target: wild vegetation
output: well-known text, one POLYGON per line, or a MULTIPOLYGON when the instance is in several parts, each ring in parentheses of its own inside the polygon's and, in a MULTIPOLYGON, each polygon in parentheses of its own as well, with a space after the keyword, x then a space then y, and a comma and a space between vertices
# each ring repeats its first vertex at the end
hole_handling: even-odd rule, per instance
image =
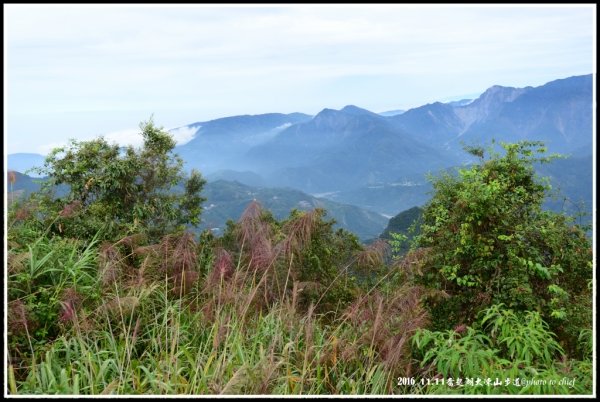
POLYGON ((200 222, 203 180, 199 172, 184 178, 169 135, 151 122, 141 124, 146 140, 143 148, 121 151, 100 139, 57 150, 48 157, 45 169, 54 184, 69 183, 70 193, 57 197, 49 193, 50 186, 12 203, 8 213, 7 392, 12 395, 53 394, 86 395, 156 395, 273 394, 277 395, 418 394, 592 394, 592 368, 592 257, 587 229, 564 215, 541 211, 540 205, 549 187, 532 174, 536 151, 544 153, 543 143, 504 144, 505 154, 492 153, 486 161, 481 147, 469 149, 481 158, 480 163, 455 175, 432 177, 434 193, 424 208, 420 230, 406 250, 403 233, 363 246, 355 235, 343 229, 334 230, 325 210, 292 211, 287 218, 278 220, 258 202, 251 202, 237 222, 229 221, 222 237, 205 230, 197 237, 184 227, 200 222), (184 193, 170 193, 171 186, 184 181, 184 193))

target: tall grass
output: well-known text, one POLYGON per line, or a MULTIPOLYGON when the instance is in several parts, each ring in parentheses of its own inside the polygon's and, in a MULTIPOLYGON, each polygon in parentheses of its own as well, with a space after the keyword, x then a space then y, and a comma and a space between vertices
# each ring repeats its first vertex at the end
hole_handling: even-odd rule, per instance
MULTIPOLYGON (((427 332, 430 317, 422 302, 423 298, 448 298, 446 293, 411 285, 411 264, 384 265, 386 246, 380 243, 353 253, 340 253, 344 258, 320 276, 306 270, 309 258, 317 269, 325 264, 312 249, 315 239, 327 233, 318 212, 298 216, 279 225, 262 212, 258 204, 251 204, 227 239, 216 239, 205 233, 198 245, 190 233, 166 236, 157 244, 149 244, 143 235, 131 235, 113 243, 83 242, 43 234, 29 244, 10 243, 8 272, 9 290, 8 392, 12 395, 261 395, 376 395, 468 392, 462 389, 397 384, 398 377, 475 375, 478 369, 486 373, 530 374, 532 369, 555 377, 564 371, 569 378, 591 378, 591 363, 555 360, 560 349, 543 323, 532 316, 527 325, 502 310, 490 311, 484 321, 489 334, 464 328, 450 334, 427 332), (333 291, 354 297, 350 303, 331 303, 333 291), (358 286, 351 273, 376 276, 377 282, 365 281, 358 286), (543 353, 524 349, 530 332, 535 344, 545 348, 543 353)), ((534 389, 530 392, 581 392, 589 389, 589 382, 579 381, 576 389, 534 389)), ((590 345, 591 335, 583 331, 581 337, 590 345)))

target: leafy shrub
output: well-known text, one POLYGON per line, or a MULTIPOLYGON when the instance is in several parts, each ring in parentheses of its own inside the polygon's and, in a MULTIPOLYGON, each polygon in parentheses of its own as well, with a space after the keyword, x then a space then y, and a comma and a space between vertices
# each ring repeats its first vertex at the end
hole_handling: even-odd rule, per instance
POLYGON ((578 332, 591 324, 591 311, 587 306, 592 295, 585 285, 592 275, 592 257, 589 240, 584 230, 564 215, 542 211, 541 205, 550 187, 546 182, 535 177, 532 163, 537 162, 549 162, 554 156, 536 158, 532 149, 543 154, 546 150, 542 142, 521 142, 514 144, 501 143, 506 153, 502 156, 489 147, 490 159, 483 160, 483 149, 479 147, 467 147, 468 151, 480 157, 480 163, 471 167, 458 170, 458 176, 444 173, 438 178, 432 178, 434 193, 424 209, 420 235, 416 237, 417 250, 412 252, 422 254, 417 265, 415 279, 420 285, 446 290, 452 297, 448 302, 429 305, 437 329, 448 329, 461 324, 472 324, 480 310, 495 304, 503 303, 516 311, 540 311, 543 317, 564 342, 570 354, 576 353, 578 332))
POLYGON ((588 394, 592 392, 591 361, 568 360, 563 351, 537 311, 518 314, 512 310, 506 310, 501 303, 483 311, 480 321, 475 322, 475 327, 465 326, 442 332, 433 332, 426 330, 418 330, 412 342, 425 353, 421 365, 424 369, 417 383, 428 393, 496 394, 500 393, 517 394, 588 394), (431 378, 445 379, 445 381, 432 383, 431 378), (495 384, 485 383, 490 378, 495 384), (532 382, 523 383, 524 378, 532 382), (455 382, 460 378, 462 385, 455 382))
POLYGON ((69 146, 55 149, 46 158, 44 167, 33 168, 36 173, 49 176, 38 193, 33 195, 40 206, 41 217, 45 218, 45 226, 50 226, 53 233, 80 239, 90 239, 101 230, 101 238, 113 241, 132 233, 146 233, 155 240, 187 224, 198 226, 202 203, 205 199, 199 195, 206 181, 194 169, 189 177, 182 172, 183 161, 178 155, 170 155, 176 144, 171 135, 161 127, 156 127, 151 119, 139 125, 145 142, 141 149, 136 149, 131 146, 122 151, 117 144, 110 145, 101 137, 91 141, 78 142, 71 139, 69 146), (68 184, 68 194, 55 197, 55 187, 68 184), (180 184, 185 190, 179 194, 170 190, 180 184))

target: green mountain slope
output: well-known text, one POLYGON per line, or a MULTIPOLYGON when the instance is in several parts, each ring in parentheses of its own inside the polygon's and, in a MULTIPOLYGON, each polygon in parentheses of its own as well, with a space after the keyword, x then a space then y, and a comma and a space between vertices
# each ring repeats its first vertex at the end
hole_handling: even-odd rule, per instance
POLYGON ((206 185, 202 195, 208 199, 204 205, 201 228, 210 229, 217 235, 221 234, 228 219, 238 220, 249 203, 256 199, 272 212, 277 219, 282 219, 288 216, 292 208, 296 208, 300 210, 311 210, 318 206, 328 211, 328 217, 336 219, 337 223, 336 227, 341 227, 358 235, 360 239, 375 237, 384 229, 388 219, 378 213, 365 210, 355 206, 340 204, 326 199, 314 197, 300 191, 287 188, 267 188, 251 187, 235 182, 220 180, 206 185))
MULTIPOLYGON (((271 210, 277 219, 287 218, 293 207, 302 210, 311 210, 317 207, 325 208, 328 212, 328 217, 336 219, 337 223, 335 227, 340 227, 348 230, 358 235, 361 240, 378 236, 388 223, 389 219, 376 212, 365 210, 353 205, 345 205, 322 198, 318 198, 299 191, 288 188, 274 188, 252 187, 236 182, 220 180, 213 182, 207 182, 201 194, 208 199, 203 205, 201 229, 211 229, 217 235, 221 234, 228 219, 238 220, 243 212, 250 202, 256 199, 262 202, 265 208, 271 210)), ((40 186, 36 181, 44 181, 48 178, 35 179, 15 171, 15 182, 11 185, 8 175, 6 192, 12 194, 7 199, 8 203, 24 194, 39 190, 40 186)), ((60 186, 58 192, 64 192, 69 191, 67 186, 60 186)), ((173 191, 183 191, 182 187, 176 186, 173 191)))

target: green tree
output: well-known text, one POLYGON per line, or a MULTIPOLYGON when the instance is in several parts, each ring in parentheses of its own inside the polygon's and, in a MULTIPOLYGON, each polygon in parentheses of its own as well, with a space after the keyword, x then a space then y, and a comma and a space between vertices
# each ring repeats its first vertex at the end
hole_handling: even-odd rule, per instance
POLYGON ((171 153, 177 144, 172 136, 161 127, 156 127, 151 116, 150 121, 139 123, 144 141, 142 148, 127 147, 123 150, 116 144, 110 144, 101 136, 91 141, 70 140, 68 147, 54 149, 48 156, 43 167, 32 169, 38 173, 49 176, 49 180, 44 182, 37 197, 45 211, 53 232, 76 238, 91 238, 102 228, 102 237, 108 240, 134 233, 145 233, 154 239, 190 224, 196 227, 200 221, 201 205, 206 199, 199 195, 205 182, 200 173, 194 170, 189 175, 182 171, 183 161, 178 155, 171 153), (61 185, 68 185, 68 192, 56 198, 54 189, 61 185))
POLYGON ((425 286, 444 290, 452 296, 449 301, 442 303, 429 302, 429 306, 438 330, 448 330, 459 324, 471 324, 480 310, 501 303, 517 312, 538 311, 564 343, 568 354, 574 353, 580 330, 591 326, 591 292, 586 285, 592 277, 592 252, 585 231, 564 215, 542 210, 541 205, 551 187, 546 180, 537 178, 532 165, 536 162, 546 163, 557 156, 536 157, 535 152, 543 154, 546 150, 543 142, 522 141, 514 144, 500 143, 505 151, 502 155, 489 148, 490 159, 484 161, 484 148, 466 146, 467 151, 480 158, 480 163, 468 168, 458 169, 458 175, 443 173, 438 177, 430 178, 434 187, 432 199, 424 206, 422 230, 415 240, 417 248, 408 258, 415 268, 417 282, 425 286))

